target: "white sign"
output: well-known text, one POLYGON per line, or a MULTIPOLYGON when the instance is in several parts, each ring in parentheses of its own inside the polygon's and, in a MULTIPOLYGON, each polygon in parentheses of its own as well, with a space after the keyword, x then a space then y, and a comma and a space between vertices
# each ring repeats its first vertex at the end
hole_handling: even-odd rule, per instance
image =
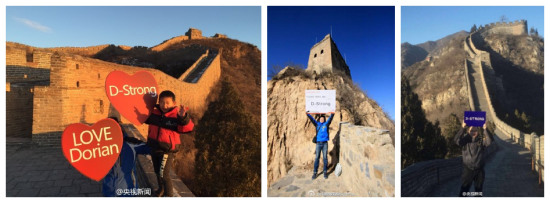
POLYGON ((336 100, 336 90, 306 90, 305 93, 305 98, 306 112, 313 113, 333 113, 335 112, 336 100))

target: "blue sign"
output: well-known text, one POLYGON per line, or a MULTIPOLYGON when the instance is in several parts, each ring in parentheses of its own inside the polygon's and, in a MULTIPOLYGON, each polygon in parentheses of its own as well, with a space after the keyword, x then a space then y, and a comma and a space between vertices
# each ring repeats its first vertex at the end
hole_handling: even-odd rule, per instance
POLYGON ((486 121, 486 112, 482 111, 465 111, 464 114, 464 122, 469 126, 480 127, 484 125, 486 121))

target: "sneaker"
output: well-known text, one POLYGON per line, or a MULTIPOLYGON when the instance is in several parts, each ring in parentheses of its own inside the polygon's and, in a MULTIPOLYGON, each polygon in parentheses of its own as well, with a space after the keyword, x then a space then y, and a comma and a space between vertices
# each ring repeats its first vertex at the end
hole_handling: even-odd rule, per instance
POLYGON ((324 179, 328 179, 328 177, 325 173, 324 178, 324 179))
POLYGON ((312 181, 313 180, 316 178, 316 174, 314 173, 312 177, 312 181))

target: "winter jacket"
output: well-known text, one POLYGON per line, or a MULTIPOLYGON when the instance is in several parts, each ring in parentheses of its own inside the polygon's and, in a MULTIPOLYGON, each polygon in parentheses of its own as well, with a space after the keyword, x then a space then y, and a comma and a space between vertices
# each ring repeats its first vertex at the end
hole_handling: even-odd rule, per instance
POLYGON ((176 151, 177 145, 181 144, 180 137, 180 133, 184 133, 193 131, 194 125, 190 118, 187 112, 184 117, 179 117, 178 112, 179 108, 175 107, 165 113, 161 111, 159 106, 157 104, 156 107, 145 123, 149 124, 148 135, 148 143, 154 152, 160 150, 166 152, 172 151, 176 151))
POLYGON ((134 143, 126 141, 127 135, 123 131, 125 140, 123 143, 119 157, 113 166, 108 173, 103 179, 102 192, 105 197, 124 196, 135 196, 138 191, 139 186, 137 182, 136 165, 136 160, 138 154, 150 154, 150 148, 143 142, 139 143, 135 142, 134 143))
POLYGON ((334 115, 335 114, 331 114, 331 116, 326 121, 322 123, 316 120, 309 114, 307 114, 308 117, 315 126, 316 128, 317 138, 317 142, 324 142, 329 140, 329 126, 331 122, 334 115))
POLYGON ((484 140, 482 135, 478 133, 478 135, 474 140, 472 136, 465 132, 465 128, 463 128, 455 135, 454 142, 462 148, 462 159, 464 165, 472 170, 483 168, 484 164, 484 154, 485 148, 489 146, 493 141, 493 136, 488 133, 486 129, 483 130, 484 140))

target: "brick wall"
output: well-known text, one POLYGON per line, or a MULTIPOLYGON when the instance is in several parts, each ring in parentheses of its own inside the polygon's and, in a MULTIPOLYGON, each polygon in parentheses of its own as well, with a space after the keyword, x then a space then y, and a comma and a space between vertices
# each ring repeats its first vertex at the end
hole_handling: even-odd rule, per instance
POLYGON ((152 48, 150 48, 154 51, 161 51, 170 46, 176 44, 180 43, 185 40, 188 40, 189 38, 189 36, 183 35, 181 36, 174 37, 152 48))
MULTIPOLYGON (((42 145, 59 147, 60 136, 65 127, 73 123, 94 123, 98 120, 113 115, 120 115, 111 105, 104 91, 105 78, 111 71, 120 70, 130 74, 143 70, 147 70, 153 74, 159 86, 159 91, 170 90, 176 94, 176 102, 189 107, 195 121, 199 119, 207 108, 206 99, 211 89, 219 80, 221 73, 220 60, 221 50, 212 52, 215 56, 200 78, 196 83, 187 83, 155 69, 135 67, 116 64, 72 54, 92 55, 109 45, 104 45, 89 47, 36 48, 16 43, 8 42, 6 50, 7 94, 7 131, 9 136, 32 136, 33 142, 42 145), (27 125, 16 125, 23 122, 27 125)), ((142 134, 147 135, 147 125, 136 126, 142 134)), ((121 118, 122 122, 129 123, 125 118, 121 118)), ((181 39, 188 37, 184 35, 181 39)))
POLYGON ((32 132, 32 125, 33 113, 32 109, 33 103, 33 93, 32 86, 21 84, 18 85, 10 84, 10 89, 6 93, 6 115, 9 115, 8 119, 6 119, 6 134, 13 137, 29 137, 32 132))
POLYGON ((307 69, 309 71, 314 71, 317 73, 339 71, 346 73, 347 75, 351 77, 349 68, 346 63, 344 59, 341 55, 336 45, 329 34, 325 36, 322 40, 314 45, 310 50, 307 69))
POLYGON ((26 58, 26 50, 22 49, 18 49, 7 46, 6 51, 6 63, 7 65, 22 66, 26 66, 27 61, 26 58))
POLYGON ((390 136, 389 131, 385 130, 368 127, 352 125, 346 122, 341 122, 339 133, 340 153, 339 162, 342 167, 342 176, 343 180, 357 196, 394 196, 395 186, 395 172, 394 147, 390 136))
POLYGON ((201 39, 203 38, 202 33, 202 31, 198 29, 192 28, 188 28, 190 29, 186 32, 185 36, 186 34, 189 38, 190 39, 201 39))
MULTIPOLYGON (((143 70, 147 70, 153 74, 159 85, 159 91, 170 90, 176 94, 176 102, 189 107, 196 120, 200 118, 207 107, 206 98, 209 94, 211 89, 218 81, 221 75, 220 60, 220 53, 216 55, 197 83, 187 83, 175 78, 155 69, 126 66, 80 56, 60 53, 38 53, 35 58, 39 61, 49 61, 49 69, 12 66, 16 65, 23 65, 23 60, 27 66, 26 57, 17 57, 26 54, 25 49, 14 49, 8 52, 8 56, 15 60, 9 60, 7 69, 11 70, 7 75, 10 80, 16 82, 48 79, 48 83, 33 87, 34 93, 26 93, 21 99, 26 99, 27 103, 32 100, 29 111, 25 112, 26 117, 19 119, 16 114, 11 112, 25 110, 23 106, 10 103, 10 111, 7 115, 9 120, 14 119, 10 126, 10 132, 18 133, 17 136, 26 134, 13 124, 21 119, 33 124, 25 129, 32 132, 33 141, 40 145, 59 146, 60 136, 66 126, 73 123, 94 123, 98 120, 118 113, 110 104, 104 90, 105 78, 111 71, 120 70, 130 74, 143 70)), ((16 96, 15 92, 21 92, 12 83, 8 85, 12 93, 7 95, 9 99, 16 96)), ((147 125, 136 126, 142 134, 147 134, 147 125)), ((128 123, 127 119, 121 118, 123 122, 128 123)), ((40 64, 46 62, 37 62, 34 64, 40 64)))

